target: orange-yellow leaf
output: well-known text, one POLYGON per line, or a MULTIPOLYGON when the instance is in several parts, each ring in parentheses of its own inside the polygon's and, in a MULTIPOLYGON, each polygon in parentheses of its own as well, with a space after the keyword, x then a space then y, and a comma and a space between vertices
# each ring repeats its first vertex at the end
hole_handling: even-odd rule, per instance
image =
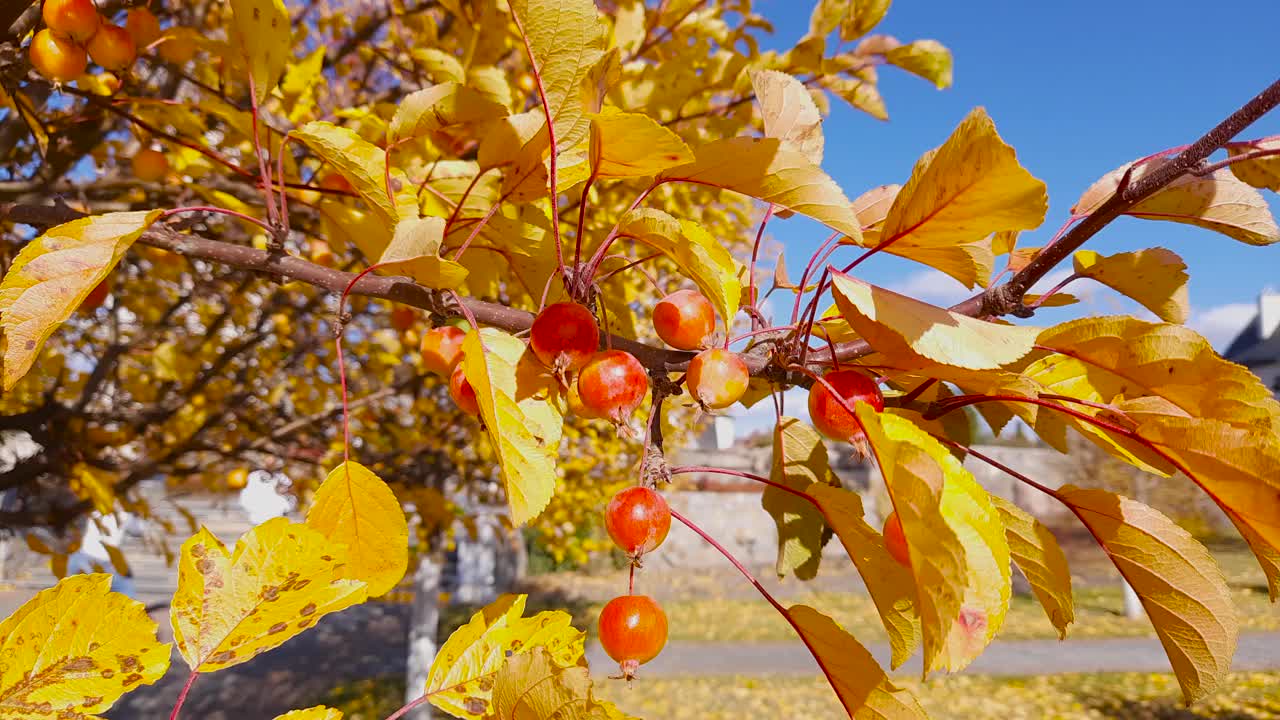
POLYGON ((94 288, 105 279, 129 247, 159 217, 161 210, 114 213, 85 217, 52 228, 20 250, 0 284, 0 358, 3 364, 3 390, 10 391, 31 367, 47 339, 80 305, 94 288))
POLYGON ((860 720, 923 720, 927 716, 914 696, 908 690, 898 687, 891 681, 866 648, 832 619, 812 608, 804 605, 792 605, 786 612, 823 670, 845 709, 851 717, 860 720))
POLYGON ((416 187, 409 182, 403 171, 393 168, 390 173, 392 195, 387 194, 386 152, 364 139, 350 128, 338 126, 326 121, 313 121, 291 132, 291 136, 299 139, 350 183, 355 192, 370 206, 388 232, 392 232, 402 218, 417 217, 416 187))
POLYGON ((1186 531, 1152 508, 1101 489, 1086 489, 1068 485, 1059 490, 1059 498, 1068 505, 1090 531, 1138 595, 1167 654, 1188 704, 1213 691, 1229 671, 1238 636, 1238 615, 1222 572, 1209 552, 1186 531))
POLYGON ((230 29, 235 45, 248 64, 252 77, 258 103, 265 103, 283 74, 292 54, 290 19, 282 0, 230 0, 233 15, 230 29))
POLYGON ((347 461, 332 470, 316 492, 306 519, 307 525, 321 532, 333 543, 346 546, 344 577, 366 582, 369 597, 378 597, 393 589, 403 577, 408 567, 408 533, 407 522, 399 501, 389 486, 368 469, 356 462, 347 461))
MULTIPOLYGON (((1280 192, 1280 155, 1270 155, 1232 163, 1230 167, 1233 174, 1242 181, 1256 188, 1265 189, 1280 192)), ((1280 138, 1246 143, 1230 143, 1226 147, 1229 157, 1236 157, 1255 151, 1280 151, 1280 138)))
POLYGON ((143 605, 122 594, 110 592, 111 576, 104 574, 76 574, 59 581, 54 587, 41 591, 0 622, 0 717, 18 720, 94 720, 125 693, 163 678, 170 664, 171 648, 156 639, 157 624, 149 618, 143 605))
MULTIPOLYGON (((774 518, 778 533, 778 549, 776 570, 780 579, 791 573, 803 580, 815 578, 821 559, 822 548, 829 538, 822 511, 804 498, 774 487, 765 487, 762 496, 762 507, 774 518)), ((789 417, 779 419, 773 435, 773 458, 770 480, 802 493, 814 483, 839 487, 839 481, 831 471, 825 446, 817 432, 802 421, 789 417)))
POLYGON ((251 529, 238 540, 232 553, 204 527, 183 544, 178 569, 178 585, 169 613, 178 650, 194 672, 210 672, 237 665, 278 646, 316 624, 325 615, 365 601, 367 593, 365 583, 344 579, 346 548, 333 544, 315 529, 277 517, 251 529))
POLYGON ((1090 250, 1078 250, 1074 256, 1074 271, 1076 275, 1091 278, 1135 300, 1167 322, 1180 324, 1186 321, 1189 311, 1186 265, 1176 253, 1162 247, 1104 256, 1090 250))
POLYGON ((1049 619, 1058 631, 1060 640, 1065 638, 1068 625, 1074 622, 1074 607, 1069 566, 1063 550, 1050 530, 1037 519, 1012 502, 993 494, 989 497, 999 512, 1006 530, 1006 535, 1013 560, 1026 579, 1049 619))
POLYGON ((974 319, 874 286, 840 273, 834 273, 833 293, 841 314, 853 329, 894 365, 904 367, 926 365, 929 361, 970 369, 993 369, 1020 359, 1032 350, 1040 328, 998 324, 974 319))
POLYGON ((409 94, 401 100, 388 128, 388 143, 399 143, 409 139, 423 136, 449 126, 464 124, 479 123, 508 115, 507 108, 474 89, 452 82, 445 82, 409 94))
MULTIPOLYGON (((510 5, 511 12, 518 18, 523 28, 528 47, 538 68, 546 97, 546 106, 552 119, 559 148, 572 147, 585 137, 588 127, 583 100, 580 90, 592 69, 604 55, 608 42, 608 27, 592 0, 514 0, 510 5)), ((525 48, 519 48, 520 55, 525 55, 525 48)))
POLYGON ((686 143, 674 132, 643 113, 626 113, 607 107, 603 112, 591 114, 590 152, 591 166, 598 177, 609 178, 642 177, 653 176, 669 168, 691 162, 694 156, 686 143))
MULTIPOLYGON (((568 667, 561 665, 545 648, 535 647, 531 651, 514 656, 502 666, 493 683, 492 699, 493 713, 485 716, 494 720, 539 720, 544 718, 558 720, 635 720, 623 714, 611 703, 595 699, 589 669, 583 665, 568 667)), ((461 715, 469 719, 473 715, 461 715)))
POLYGON ((901 44, 885 51, 884 56, 889 63, 921 77, 931 82, 940 90, 951 86, 953 78, 953 61, 951 52, 937 40, 919 40, 905 44, 901 44))
POLYGON ((815 165, 821 165, 824 147, 824 138, 822 132, 822 116, 807 88, 798 80, 790 75, 772 70, 758 70, 750 73, 750 77, 760 111, 766 136, 780 139, 785 146, 800 152, 815 165))
POLYGON ((386 247, 378 261, 378 273, 386 275, 407 275, 420 284, 435 289, 453 289, 459 287, 466 279, 468 272, 460 263, 439 256, 446 220, 440 217, 405 218, 397 223, 391 241, 386 247))
POLYGON ((310 708, 291 711, 282 715, 277 716, 274 720, 342 720, 344 714, 339 710, 322 706, 316 706, 310 708))

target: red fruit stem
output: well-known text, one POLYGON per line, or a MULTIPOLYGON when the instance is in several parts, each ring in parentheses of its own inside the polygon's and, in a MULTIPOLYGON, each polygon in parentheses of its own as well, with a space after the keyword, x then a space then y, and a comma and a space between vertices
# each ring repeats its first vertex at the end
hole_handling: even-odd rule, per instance
POLYGON ((935 378, 930 378, 921 383, 900 398, 900 402, 905 403, 911 402, 920 396, 926 390, 937 382, 935 378))
MULTIPOLYGON (((468 248, 470 244, 496 212, 500 206, 500 202, 493 204, 487 212, 475 227, 464 242, 454 254, 453 259, 455 262, 459 260, 461 256, 468 248)), ((448 226, 446 222, 446 231, 448 226)))
POLYGON ((579 204, 578 220, 575 237, 575 248, 573 265, 576 269, 581 264, 581 255, 585 222, 585 215, 588 204, 589 192, 593 183, 596 178, 596 168, 593 167, 592 171, 584 184, 579 204))
POLYGON ((970 447, 961 444, 943 436, 930 433, 934 438, 944 445, 960 450, 1046 494, 1060 500, 1060 495, 1055 491, 1014 470, 994 459, 970 447))
POLYGON ((199 673, 192 671, 181 689, 178 697, 169 717, 169 720, 177 720, 181 709, 185 702, 189 692, 195 681, 199 673))
POLYGON ((477 173, 471 180, 460 197, 446 221, 444 228, 444 235, 447 236, 449 229, 456 220, 468 197, 482 176, 489 171, 486 169, 477 173))
POLYGON ((628 595, 634 595, 635 573, 636 564, 633 561, 630 566, 629 578, 628 587, 628 595))
POLYGON ((285 134, 281 140, 277 161, 277 180, 280 185, 280 216, 282 220, 284 232, 287 235, 290 229, 290 219, 288 211, 288 205, 286 188, 285 183, 284 161, 286 156, 286 148, 291 139, 291 134, 285 134))
MULTIPOLYGON (((778 611, 794 629, 821 669, 831 685, 835 688, 835 678, 788 611, 769 593, 744 565, 740 562, 725 548, 712 537, 691 521, 674 509, 670 509, 671 515, 685 525, 718 551, 734 566, 774 609, 778 611)), ((845 707, 851 718, 856 708, 850 707, 846 703, 845 707)), ((842 705, 846 701, 841 697, 842 705)))
POLYGON ((711 473, 727 475, 755 481, 783 491, 805 500, 821 510, 820 504, 811 496, 801 491, 758 475, 735 470, 705 466, 681 466, 670 469, 671 475, 703 473, 711 473))
MULTIPOLYGON (((769 203, 759 224, 753 246, 748 277, 749 281, 747 296, 753 304, 757 302, 756 293, 756 265, 763 236, 766 226, 773 214, 774 205, 769 203)), ((758 329, 759 323, 756 317, 752 316, 752 330, 758 329)))
POLYGON ((273 227, 278 223, 277 208, 274 201, 269 161, 264 153, 259 132, 259 109, 255 84, 252 71, 249 71, 248 78, 251 106, 252 140, 255 156, 259 165, 260 178, 269 222, 273 227))
POLYGON ((1080 279, 1079 275, 1073 273, 1069 275, 1063 280, 1053 287, 1038 297, 1034 302, 1027 306, 1032 309, 1038 309, 1049 298, 1060 291, 1073 281, 1080 279))
POLYGON ((814 268, 820 263, 825 262, 826 258, 838 246, 837 242, 842 233, 834 232, 823 242, 810 258, 801 276, 793 305, 791 321, 794 325, 799 319, 801 305, 804 294, 804 289, 807 285, 814 268))
MULTIPOLYGON (((340 319, 338 331, 335 335, 336 356, 340 377, 341 399, 342 407, 343 451, 344 465, 350 461, 349 451, 350 441, 348 393, 343 347, 343 338, 345 334, 345 323, 340 319)), ((341 319, 347 298, 355 284, 363 277, 376 269, 379 265, 375 264, 358 273, 348 284, 341 295, 338 308, 338 315, 341 319)))
POLYGON ((586 276, 593 278, 613 242, 617 240, 621 219, 634 210, 646 199, 649 194, 662 183, 656 182, 637 196, 626 212, 622 214, 593 256, 588 262, 586 276))
POLYGON ((414 709, 423 704, 428 702, 433 693, 423 695, 408 703, 386 718, 386 720, 398 720, 414 709))

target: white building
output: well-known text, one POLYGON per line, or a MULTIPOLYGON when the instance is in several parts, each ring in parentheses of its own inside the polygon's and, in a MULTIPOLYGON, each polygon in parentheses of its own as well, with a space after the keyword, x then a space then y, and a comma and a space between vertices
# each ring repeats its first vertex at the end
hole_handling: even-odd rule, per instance
POLYGON ((1225 358, 1248 367, 1280 396, 1280 292, 1268 289, 1262 292, 1258 301, 1258 313, 1253 319, 1232 341, 1223 354, 1225 358))

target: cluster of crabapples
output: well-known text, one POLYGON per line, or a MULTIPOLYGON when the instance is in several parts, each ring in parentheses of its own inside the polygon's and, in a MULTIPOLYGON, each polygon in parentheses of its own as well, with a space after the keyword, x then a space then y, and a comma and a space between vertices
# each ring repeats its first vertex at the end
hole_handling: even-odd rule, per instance
MULTIPOLYGON (((179 66, 193 59, 196 47, 189 37, 173 34, 163 37, 158 18, 145 7, 133 7, 128 10, 124 26, 115 25, 100 15, 94 0, 45 0, 42 9, 42 18, 46 26, 33 36, 28 51, 31 64, 42 75, 57 83, 69 82, 83 75, 90 59, 110 73, 123 72, 132 65, 140 49, 154 46, 161 58, 179 66)), ((109 85, 119 88, 119 80, 111 76, 109 85)))

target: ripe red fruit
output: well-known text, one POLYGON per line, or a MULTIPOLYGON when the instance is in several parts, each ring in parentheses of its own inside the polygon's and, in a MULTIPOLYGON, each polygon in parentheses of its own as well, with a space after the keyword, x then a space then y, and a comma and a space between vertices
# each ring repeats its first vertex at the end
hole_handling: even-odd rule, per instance
POLYGON ((529 345, 535 355, 542 363, 559 372, 581 368, 588 362, 599 346, 599 331, 595 318, 588 309, 575 303, 564 302, 548 306, 536 317, 531 327, 529 345))
POLYGON ((565 393, 565 397, 568 410, 576 416, 585 419, 598 419, 600 416, 590 409, 586 407, 582 401, 576 380, 569 383, 568 389, 565 393))
POLYGON ((424 367, 429 371, 442 376, 449 376, 462 358, 461 348, 466 333, 455 326, 444 326, 431 329, 424 334, 420 342, 420 353, 424 367))
POLYGON ((713 307, 706 297, 694 290, 681 290, 668 295, 658 302, 653 311, 652 319, 655 330, 661 339, 668 345, 674 348, 684 350, 695 350, 703 346, 705 339, 715 330, 715 316, 713 307))
POLYGON ((149 148, 144 148, 134 155, 131 162, 134 175, 143 182, 153 182, 161 180, 167 175, 169 168, 168 160, 162 152, 149 148))
POLYGON ((194 57, 197 49, 194 41, 188 34, 179 34, 170 32, 156 47, 157 54, 165 61, 179 66, 184 65, 194 57))
POLYGON ((641 402, 648 390, 648 376, 643 366, 631 355, 623 351, 612 350, 597 353, 579 373, 577 382, 581 403, 592 413, 618 424, 624 423, 641 402))
POLYGON ((617 546, 634 559, 660 546, 668 534, 671 524, 670 508, 660 494, 648 487, 636 486, 619 491, 611 500, 606 509, 605 518, 606 529, 617 546))
POLYGON ((135 48, 144 48, 150 45, 161 36, 159 21, 154 14, 144 7, 136 7, 128 10, 125 27, 135 44, 135 48))
POLYGON ((109 280, 104 279, 90 291, 84 300, 81 304, 79 309, 84 312, 91 312, 95 310, 103 304, 110 293, 110 285, 109 280))
POLYGON ((136 58, 136 50, 134 42, 127 30, 115 25, 103 24, 86 45, 90 58, 97 64, 109 70, 122 70, 130 66, 136 58))
POLYGON ((900 520, 895 512, 891 512, 885 519, 883 530, 883 535, 887 550, 896 561, 905 566, 910 566, 910 561, 907 543, 900 520))
POLYGON ((42 9, 42 17, 47 27, 54 31, 81 43, 92 37, 99 27, 100 17, 93 0, 45 0, 42 9))
POLYGON ((639 666, 651 660, 658 655, 666 644, 668 633, 667 618, 661 608, 648 596, 627 595, 614 598, 602 609, 599 619, 599 640, 608 655, 620 664, 623 677, 629 680, 633 678, 639 666))
POLYGON ((83 74, 88 62, 85 50, 74 42, 56 35, 48 29, 43 29, 34 36, 29 47, 29 58, 32 65, 39 73, 49 79, 59 83, 73 80, 83 74))
POLYGON ((401 305, 397 305, 393 307, 391 314, 391 321, 394 328, 400 332, 404 332, 412 328, 416 320, 416 314, 413 308, 401 305))
MULTIPOLYGON (((812 422, 821 433, 834 440, 848 442, 858 445, 865 444, 865 436, 857 420, 822 383, 815 383, 810 390, 808 406, 812 422)), ((839 370, 828 372, 823 378, 852 406, 859 402, 868 403, 877 413, 884 410, 884 398, 877 384, 870 378, 856 370, 839 370)))
POLYGON ((480 411, 475 390, 467 380, 463 371, 463 367, 460 363, 453 368, 449 383, 449 394, 460 409, 472 416, 479 416, 480 411))
POLYGON ((747 388, 750 377, 746 364, 736 353, 722 348, 711 348, 700 353, 691 360, 687 369, 686 381, 691 394, 704 409, 720 409, 727 408, 741 398, 747 388))

